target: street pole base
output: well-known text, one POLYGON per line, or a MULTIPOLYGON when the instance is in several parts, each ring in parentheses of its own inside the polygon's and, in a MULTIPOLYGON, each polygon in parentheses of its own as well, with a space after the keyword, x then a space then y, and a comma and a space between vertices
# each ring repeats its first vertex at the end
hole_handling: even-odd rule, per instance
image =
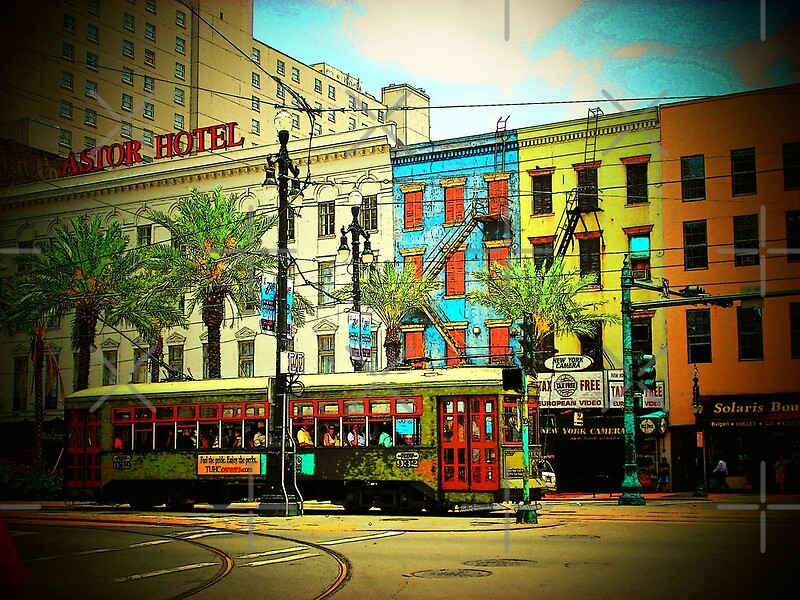
POLYGON ((517 508, 516 519, 516 523, 533 524, 538 523, 538 517, 537 512, 534 506, 529 504, 523 504, 517 508))
POLYGON ((709 496, 703 482, 698 482, 694 492, 693 497, 705 498, 709 496))
POLYGON ((618 503, 619 505, 638 506, 642 506, 646 505, 646 501, 644 497, 640 494, 635 492, 625 492, 620 496, 618 503))

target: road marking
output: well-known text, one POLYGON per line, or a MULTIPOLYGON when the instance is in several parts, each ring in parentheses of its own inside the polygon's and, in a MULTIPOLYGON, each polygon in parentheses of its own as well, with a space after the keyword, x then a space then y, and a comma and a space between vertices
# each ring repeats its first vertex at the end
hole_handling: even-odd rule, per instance
POLYGON ((305 546, 295 546, 291 547, 269 551, 253 553, 239 556, 237 559, 246 559, 259 558, 265 556, 284 553, 289 552, 301 550, 305 550, 309 547, 305 546))
POLYGON ((24 561, 27 562, 36 562, 70 557, 75 556, 88 555, 126 550, 145 546, 169 543, 170 540, 157 540, 155 541, 139 543, 126 546, 116 547, 109 547, 57 555, 36 558, 24 561))
POLYGON ((136 548, 163 544, 168 543, 172 540, 155 540, 153 541, 143 542, 129 545, 128 548, 136 548))
POLYGON ((272 564, 292 561, 321 555, 318 553, 306 553, 304 554, 300 554, 279 558, 269 560, 257 561, 240 565, 238 566, 242 567, 254 567, 272 564))
POLYGON ((39 535, 42 533, 41 532, 19 531, 10 531, 9 533, 11 537, 20 537, 34 535, 39 535))
POLYGON ((209 531, 207 532, 198 533, 187 535, 182 535, 181 539, 187 540, 191 540, 198 539, 204 537, 218 535, 226 535, 232 532, 226 531, 209 531))
POLYGON ((391 537, 401 535, 405 532, 402 531, 389 531, 365 536, 349 538, 344 538, 336 540, 321 542, 318 544, 325 546, 330 546, 347 543, 381 538, 386 537, 391 537))
POLYGON ((202 563, 197 563, 175 567, 171 569, 165 569, 132 575, 125 577, 112 579, 112 581, 116 583, 131 581, 185 571, 212 566, 219 566, 219 564, 215 562, 206 562, 202 563))

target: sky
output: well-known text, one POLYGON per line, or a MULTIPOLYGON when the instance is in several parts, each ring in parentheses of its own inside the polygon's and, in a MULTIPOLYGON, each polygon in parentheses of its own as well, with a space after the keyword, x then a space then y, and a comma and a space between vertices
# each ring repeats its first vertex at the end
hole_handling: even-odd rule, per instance
POLYGON ((800 82, 800 3, 793 0, 618 0, 254 0, 254 34, 257 39, 306 64, 325 62, 361 80, 362 90, 380 99, 382 86, 406 82, 430 95, 431 109, 431 138, 436 140, 494 131, 500 118, 509 117, 506 126, 510 129, 586 116, 588 108, 600 107, 605 114, 667 102, 674 97, 715 95, 800 82), (446 108, 451 106, 538 103, 533 105, 446 108))

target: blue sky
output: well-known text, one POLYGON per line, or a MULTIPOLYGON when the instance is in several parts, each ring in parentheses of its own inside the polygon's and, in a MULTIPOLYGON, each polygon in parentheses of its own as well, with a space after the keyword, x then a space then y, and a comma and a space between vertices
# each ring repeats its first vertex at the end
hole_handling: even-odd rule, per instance
POLYGON ((441 139, 495 130, 498 118, 509 116, 509 129, 585 116, 588 108, 598 106, 606 113, 646 106, 658 100, 608 102, 607 95, 614 99, 720 94, 799 82, 800 74, 800 2, 768 0, 648 1, 566 0, 255 0, 254 37, 305 63, 326 62, 362 80, 362 89, 380 99, 381 87, 394 83, 406 83, 425 90, 434 106, 534 102, 556 102, 548 105, 432 109, 431 114, 431 138, 441 139))

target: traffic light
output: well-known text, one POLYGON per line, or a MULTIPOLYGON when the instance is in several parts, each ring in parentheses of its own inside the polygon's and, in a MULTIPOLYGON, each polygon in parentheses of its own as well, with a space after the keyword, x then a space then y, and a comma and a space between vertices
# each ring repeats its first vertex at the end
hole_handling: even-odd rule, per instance
POLYGON ((535 340, 533 328, 534 324, 532 317, 528 312, 523 315, 523 323, 521 329, 522 336, 518 343, 522 348, 522 355, 520 358, 520 363, 525 373, 531 374, 534 366, 535 348, 535 340))
POLYGON ((524 387, 523 377, 525 377, 522 369, 518 367, 507 367, 502 370, 503 389, 509 391, 515 391, 519 393, 523 393, 524 387))
POLYGON ((634 382, 648 389, 652 390, 656 388, 656 379, 655 358, 652 354, 636 353, 634 356, 634 382))
POLYGON ((682 293, 684 296, 695 297, 706 294, 706 290, 699 286, 693 285, 689 285, 683 288, 682 293))

